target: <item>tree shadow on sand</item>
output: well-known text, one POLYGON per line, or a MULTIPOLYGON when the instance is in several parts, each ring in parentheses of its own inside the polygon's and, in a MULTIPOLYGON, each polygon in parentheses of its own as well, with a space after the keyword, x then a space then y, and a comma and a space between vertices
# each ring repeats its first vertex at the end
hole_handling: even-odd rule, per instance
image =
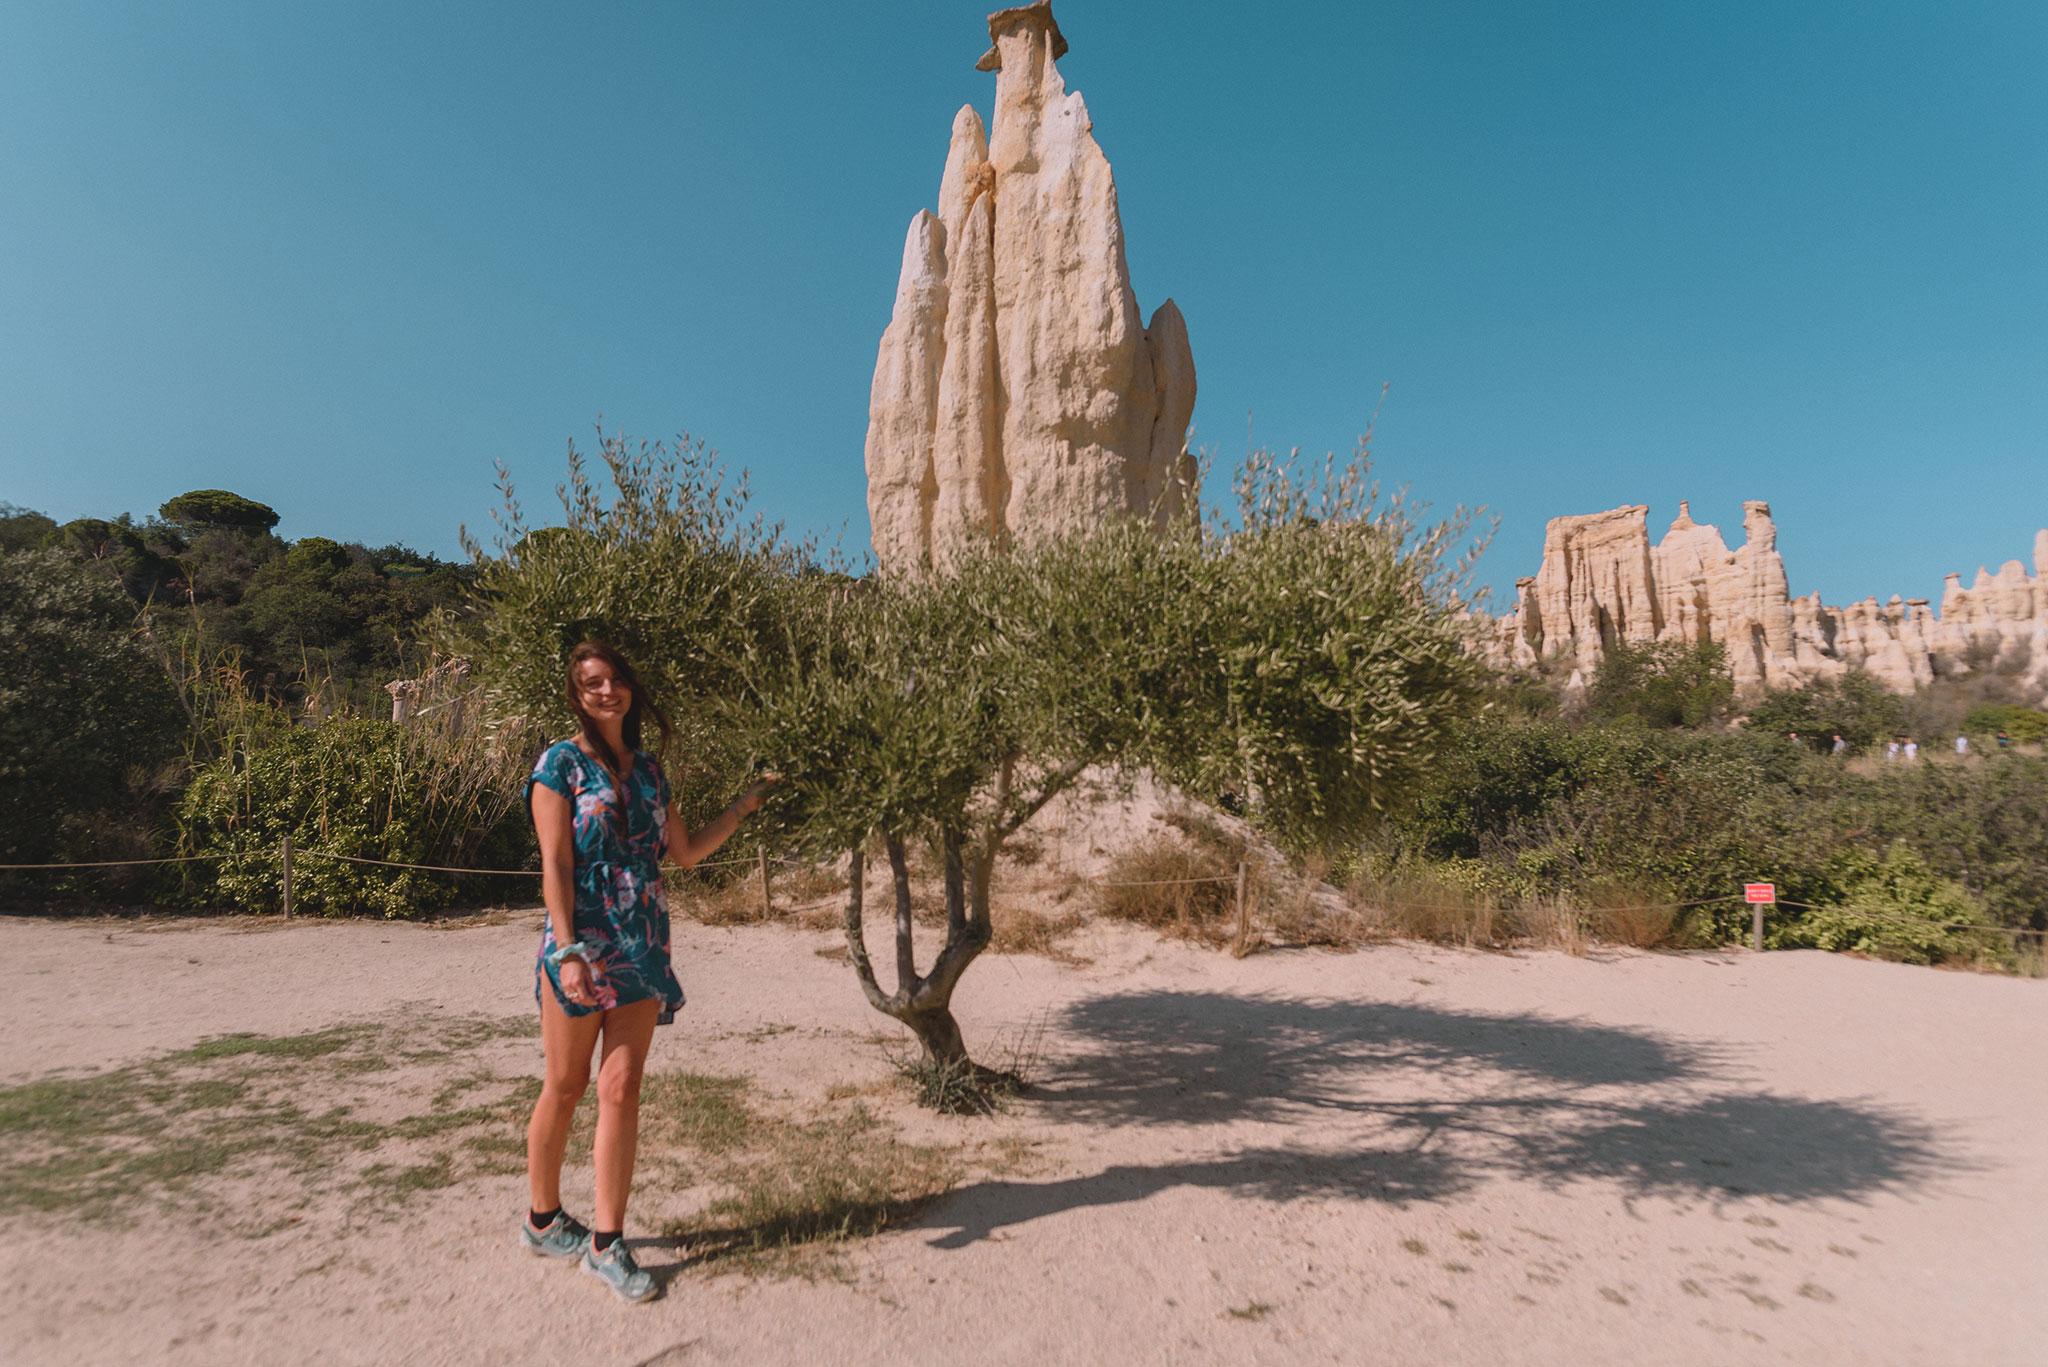
POLYGON ((1093 998, 1068 1009, 1061 1026, 1083 1046, 1034 1097, 1050 1118, 1100 1126, 1192 1129, 1245 1122, 1314 1125, 1314 1132, 1210 1159, 1115 1166, 1094 1175, 1052 1182, 988 1181, 961 1188, 926 1215, 927 1226, 950 1229, 933 1246, 962 1248, 999 1228, 1067 1210, 1135 1201, 1173 1187, 1213 1188, 1267 1200, 1346 1199, 1396 1203, 1445 1199, 1492 1181, 1613 1183, 1627 1196, 1861 1199, 1881 1191, 1909 1189, 1970 1167, 1930 1122, 1889 1106, 1778 1095, 1741 1087, 1726 1052, 1641 1031, 1523 1014, 1492 1015, 1412 1004, 1364 1003, 1160 991, 1093 998))

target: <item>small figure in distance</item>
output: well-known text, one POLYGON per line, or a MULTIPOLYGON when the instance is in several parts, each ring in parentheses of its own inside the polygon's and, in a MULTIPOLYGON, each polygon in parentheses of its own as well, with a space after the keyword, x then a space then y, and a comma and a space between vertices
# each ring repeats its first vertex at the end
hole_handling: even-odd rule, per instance
POLYGON ((1888 762, 1897 760, 1900 756, 1901 748, 1900 742, 1896 737, 1887 743, 1885 758, 1888 762))
POLYGON ((1955 738, 1954 748, 1957 755, 1962 756, 1967 756, 1970 750, 1970 744, 1967 735, 1960 734, 1955 738))
POLYGON ((2003 750, 2007 748, 2009 744, 2009 737, 2007 731, 2002 728, 1996 733, 1996 742, 1999 749, 2003 750))
POLYGON ((1905 740, 1902 753, 1904 758, 1909 762, 1917 760, 1919 747, 1916 741, 1909 737, 1905 740))
POLYGON ((1848 742, 1837 732, 1832 738, 1831 753, 1836 756, 1844 755, 1848 748, 1848 742))
POLYGON ((621 1237, 635 1157, 640 1086, 654 1031, 685 999, 670 960, 670 923, 660 868, 663 857, 686 869, 716 852, 747 815, 759 810, 776 775, 764 775, 724 812, 692 832, 674 810, 662 763, 673 728, 621 654, 607 645, 586 640, 569 654, 565 692, 579 734, 550 746, 536 764, 526 792, 542 858, 542 889, 547 915, 535 973, 545 1074, 526 1137, 531 1209, 518 1230, 521 1245, 534 1254, 580 1261, 583 1270, 628 1302, 645 1301, 659 1290, 653 1276, 639 1267, 621 1237), (594 1144, 594 1231, 563 1212, 559 1179, 575 1110, 591 1080, 591 1055, 602 1043, 594 1144), (641 749, 643 721, 651 721, 661 735, 655 751, 641 749))
POLYGON ((1799 744, 1799 737, 1797 731, 1788 732, 1788 740, 1795 746, 1799 744))

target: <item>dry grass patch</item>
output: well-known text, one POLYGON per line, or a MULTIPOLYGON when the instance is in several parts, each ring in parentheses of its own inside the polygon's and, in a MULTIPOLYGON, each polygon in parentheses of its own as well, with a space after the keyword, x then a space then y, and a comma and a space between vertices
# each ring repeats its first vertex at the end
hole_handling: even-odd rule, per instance
POLYGON ((1063 945, 1063 940, 1085 925, 1085 919, 1078 909, 1070 908, 1047 914, 1012 901, 995 900, 990 909, 992 937, 990 949, 997 954, 1035 954, 1069 963, 1081 962, 1063 945))
POLYGON ((1682 910, 1673 904, 1668 889, 1616 882, 1598 882, 1584 889, 1579 899, 1587 928, 1595 938, 1610 943, 1645 949, 1666 947, 1684 943, 1689 939, 1682 910))
POLYGON ((1311 946, 1350 950, 1365 944, 1383 942, 1389 937, 1379 918, 1333 892, 1327 884, 1330 868, 1327 860, 1311 858, 1300 872, 1273 889, 1262 907, 1259 928, 1284 945, 1299 947, 1311 946))
POLYGON ((1104 916, 1147 926, 1161 933, 1217 946, 1235 941, 1237 922, 1236 888, 1240 862, 1247 864, 1245 896, 1249 907, 1256 909, 1268 891, 1269 877, 1263 860, 1255 858, 1246 841, 1212 822, 1182 814, 1168 814, 1168 821, 1186 833, 1185 839, 1161 832, 1145 838, 1116 853, 1096 890, 1098 911, 1104 916))
POLYGON ((1575 957, 1583 957, 1590 943, 1583 913, 1564 899, 1551 899, 1527 904, 1518 910, 1518 918, 1525 936, 1537 945, 1560 950, 1575 957))
POLYGON ((756 867, 733 865, 699 871, 667 870, 671 893, 682 912, 701 924, 718 927, 769 924, 785 924, 813 930, 829 930, 841 925, 842 913, 838 903, 848 888, 844 874, 830 867, 800 865, 771 861, 769 880, 770 899, 764 902, 761 875, 756 867))
POLYGON ((1418 878, 1379 880, 1359 878, 1347 890, 1348 901, 1390 936, 1477 948, 1504 948, 1515 935, 1514 917, 1495 906, 1490 898, 1481 892, 1442 880, 1418 878))
POLYGON ((744 1138, 713 1178, 725 1190, 697 1214, 671 1223, 665 1232, 688 1247, 688 1264, 722 1270, 808 1275, 838 1245, 900 1225, 958 1181, 961 1169, 951 1153, 939 1147, 905 1143, 863 1104, 856 1101, 813 1120, 793 1121, 745 1108, 744 1138))
POLYGON ((456 1182, 471 1174, 506 1170, 505 1138, 523 1129, 519 1083, 494 1073, 473 1055, 494 1041, 537 1033, 532 1018, 355 1023, 297 1036, 228 1035, 142 1063, 84 1076, 52 1078, 0 1089, 0 1181, 14 1194, 14 1208, 100 1222, 148 1205, 193 1215, 218 1213, 240 1205, 228 1195, 237 1182, 283 1176, 300 1195, 340 1189, 372 1204, 456 1182), (450 1063, 466 1071, 453 1082, 444 1077, 450 1063))

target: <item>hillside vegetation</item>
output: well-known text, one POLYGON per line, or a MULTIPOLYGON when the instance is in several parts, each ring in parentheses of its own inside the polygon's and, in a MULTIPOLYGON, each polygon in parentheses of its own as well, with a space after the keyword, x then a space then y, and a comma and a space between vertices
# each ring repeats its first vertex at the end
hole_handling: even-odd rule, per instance
MULTIPOLYGON (((563 520, 457 566, 401 548, 276 538, 274 511, 225 491, 193 491, 145 522, 0 514, 0 860, 22 864, 205 854, 189 865, 0 875, 0 894, 17 903, 107 898, 275 908, 278 844, 378 860, 511 869, 532 863, 520 782, 538 737, 566 729, 557 676, 561 651, 589 633, 613 637, 644 663, 685 730, 675 768, 686 811, 714 811, 763 762, 793 771, 762 833, 782 847, 832 855, 891 828, 942 868, 957 845, 965 921, 978 842, 1001 840, 1029 782, 1045 797, 1083 765, 1142 765, 1230 807, 1361 899, 1478 908, 1503 943, 1523 918, 1583 908, 1585 927, 1644 943, 1720 945, 1747 932, 1741 883, 1777 883, 1770 943, 2020 967, 2038 959, 2038 939, 1963 928, 2048 929, 2048 718, 1984 681, 1952 680, 1902 699, 1860 675, 1738 699, 1717 646, 1617 648, 1578 695, 1538 677, 1479 679, 1443 650, 1455 597, 1454 531, 1392 521, 1352 542, 1325 529, 1303 486, 1269 459, 1248 473, 1247 535, 1216 532, 1181 543, 1110 538, 976 557, 922 587, 852 579, 745 513, 745 495, 699 447, 657 459, 607 439, 603 490, 573 470, 563 520), (407 725, 390 723, 383 683, 422 672, 457 650, 476 673, 441 667, 439 701, 407 725), (1888 741, 1913 734, 1924 748, 1914 763, 1884 758, 1888 741), (1402 543, 1425 551, 1422 560, 1376 559, 1402 543)), ((309 911, 407 916, 463 898, 517 896, 526 883, 308 861, 298 869, 297 904, 309 911)), ((1334 525, 1363 516, 1362 465, 1344 475, 1334 525)))

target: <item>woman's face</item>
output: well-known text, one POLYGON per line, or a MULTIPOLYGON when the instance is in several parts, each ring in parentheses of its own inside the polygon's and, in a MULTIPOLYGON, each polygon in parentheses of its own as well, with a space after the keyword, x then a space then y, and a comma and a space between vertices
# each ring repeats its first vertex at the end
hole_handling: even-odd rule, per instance
POLYGON ((586 658, 577 663, 573 675, 581 708, 591 719, 600 723, 623 722, 632 705, 632 692, 617 676, 609 663, 599 658, 586 658))

